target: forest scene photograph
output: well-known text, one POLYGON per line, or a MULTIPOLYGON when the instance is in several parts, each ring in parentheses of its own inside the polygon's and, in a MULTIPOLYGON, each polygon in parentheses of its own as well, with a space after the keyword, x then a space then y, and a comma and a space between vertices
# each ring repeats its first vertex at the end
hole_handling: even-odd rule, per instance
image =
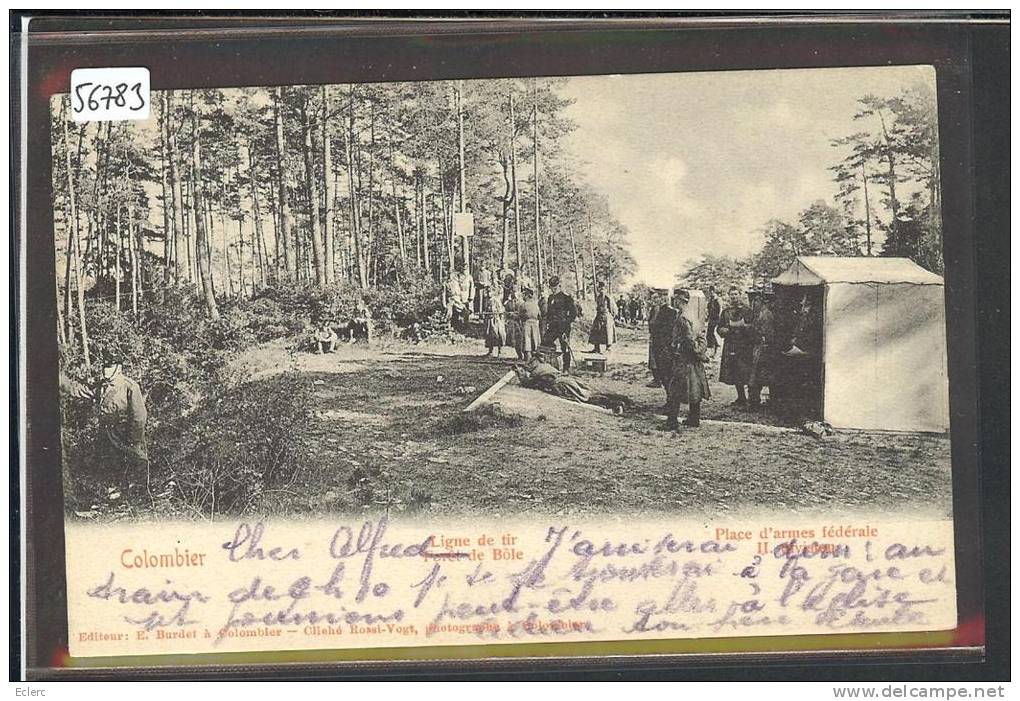
POLYGON ((317 515, 373 512, 427 514, 741 513, 761 509, 951 512, 938 133, 934 70, 929 66, 273 86, 153 92, 148 120, 73 122, 67 94, 51 100, 52 179, 64 506, 69 520, 210 519, 247 514, 317 515))

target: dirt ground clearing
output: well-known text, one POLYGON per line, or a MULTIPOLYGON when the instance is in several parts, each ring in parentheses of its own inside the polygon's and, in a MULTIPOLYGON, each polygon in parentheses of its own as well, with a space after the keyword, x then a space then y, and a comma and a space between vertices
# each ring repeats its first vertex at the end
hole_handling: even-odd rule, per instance
POLYGON ((292 485, 270 496, 266 508, 282 514, 356 513, 379 509, 456 514, 620 514, 637 512, 718 515, 756 510, 825 511, 838 506, 841 513, 924 512, 943 517, 951 513, 949 438, 914 434, 843 433, 819 439, 794 431, 784 432, 745 423, 775 423, 769 416, 729 407, 734 391, 714 381, 718 365, 711 367, 713 399, 704 406, 704 418, 720 420, 680 434, 661 431, 663 390, 646 387, 649 377, 644 365, 647 331, 623 329, 605 377, 583 376, 595 390, 628 395, 633 401, 622 418, 587 410, 511 384, 496 395, 496 403, 467 414, 461 411, 511 367, 512 358, 482 359, 480 343, 412 346, 397 342, 341 348, 336 354, 289 353, 283 342, 250 350, 234 366, 254 383, 274 372, 298 371, 314 388, 315 414, 303 435, 296 436, 307 456, 292 485))

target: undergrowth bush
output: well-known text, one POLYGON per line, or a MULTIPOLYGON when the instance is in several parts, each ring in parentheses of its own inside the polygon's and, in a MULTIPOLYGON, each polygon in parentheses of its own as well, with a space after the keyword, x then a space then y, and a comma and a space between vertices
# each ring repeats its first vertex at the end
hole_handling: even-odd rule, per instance
POLYGON ((520 415, 508 412, 497 404, 485 404, 471 412, 455 414, 447 421, 436 428, 436 433, 452 435, 467 433, 493 428, 516 428, 524 425, 524 419, 520 415))
POLYGON ((177 493, 188 508, 203 515, 244 513, 257 510, 265 493, 289 486, 302 462, 304 451, 301 435, 309 419, 311 408, 311 383, 294 372, 221 390, 207 399, 199 409, 161 432, 151 451, 153 463, 165 480, 173 480, 177 493))
MULTIPOLYGON (((372 313, 378 333, 423 321, 424 337, 449 332, 440 306, 440 286, 411 275, 402 284, 364 290, 346 282, 324 289, 307 284, 285 283, 261 290, 254 299, 221 299, 218 320, 211 320, 194 286, 169 287, 148 291, 135 314, 125 294, 119 310, 106 289, 92 289, 85 309, 92 367, 86 369, 80 344, 76 341, 61 347, 61 372, 89 387, 96 387, 103 361, 113 356, 121 357, 124 372, 139 383, 146 398, 151 481, 162 486, 173 480, 176 494, 189 508, 205 513, 240 512, 254 507, 265 489, 287 482, 295 469, 294 450, 287 438, 304 417, 308 389, 292 376, 266 384, 237 386, 226 370, 230 356, 253 345, 308 332, 314 323, 351 318, 363 298, 372 313)), ((93 460, 97 422, 95 402, 61 396, 63 461, 68 509, 89 508, 89 503, 104 498, 105 477, 93 460)))

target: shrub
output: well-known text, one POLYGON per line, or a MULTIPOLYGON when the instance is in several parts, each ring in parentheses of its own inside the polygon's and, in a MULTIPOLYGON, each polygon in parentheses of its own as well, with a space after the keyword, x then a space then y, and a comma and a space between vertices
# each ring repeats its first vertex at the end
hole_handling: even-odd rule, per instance
POLYGON ((524 419, 519 415, 508 412, 497 404, 486 404, 471 412, 456 414, 444 423, 436 427, 437 433, 454 435, 473 432, 493 428, 516 428, 524 425, 524 419))
POLYGON ((305 331, 309 325, 348 320, 354 315, 362 298, 371 312, 378 332, 386 333, 424 321, 441 308, 441 286, 427 279, 409 277, 398 283, 363 290, 353 282, 343 282, 327 288, 319 288, 313 285, 293 283, 280 283, 262 291, 251 307, 260 320, 255 335, 260 341, 276 337, 271 334, 291 335, 305 331))
POLYGON ((303 458, 302 432, 310 417, 311 389, 309 381, 292 373, 223 390, 208 399, 201 408, 174 426, 165 426, 150 450, 156 474, 164 480, 173 479, 184 502, 191 508, 203 514, 235 514, 257 510, 266 491, 285 487, 291 483, 303 458))

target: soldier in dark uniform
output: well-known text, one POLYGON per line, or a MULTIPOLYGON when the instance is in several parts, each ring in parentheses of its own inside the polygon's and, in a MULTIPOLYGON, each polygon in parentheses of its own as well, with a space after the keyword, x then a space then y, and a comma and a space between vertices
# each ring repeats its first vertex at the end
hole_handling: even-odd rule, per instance
POLYGON ((495 275, 486 261, 482 265, 479 271, 478 278, 475 285, 476 300, 476 311, 482 312, 486 295, 493 285, 495 275))
POLYGON ((670 346, 672 338, 673 327, 679 312, 676 308, 671 305, 671 301, 667 297, 658 308, 653 319, 649 324, 651 353, 654 363, 654 376, 660 386, 666 387, 668 399, 668 385, 671 375, 673 356, 670 346))
POLYGON ((735 385, 737 398, 733 405, 747 405, 746 386, 750 380, 754 341, 753 320, 750 309, 744 301, 740 289, 734 286, 729 289, 729 305, 721 313, 718 328, 718 334, 724 338, 723 353, 720 369, 719 381, 725 384, 735 385))
POLYGON ((631 325, 638 325, 642 320, 643 315, 642 302, 638 296, 635 295, 631 297, 629 304, 629 317, 631 325))
POLYGON ((105 362, 99 387, 96 393, 99 417, 99 434, 97 442, 97 460, 100 470, 109 475, 120 479, 125 488, 140 483, 143 478, 148 486, 148 456, 146 440, 147 411, 145 399, 137 382, 123 373, 119 357, 112 354, 105 362))
POLYGON ((617 321, 622 324, 627 322, 627 313, 628 309, 626 297, 621 293, 617 300, 617 321))
POLYGON ((777 362, 775 319, 772 310, 773 295, 770 289, 766 288, 760 292, 758 307, 754 317, 753 328, 754 335, 751 372, 748 385, 750 406, 755 407, 761 406, 761 388, 771 385, 777 362))
POLYGON ((705 339, 695 333, 691 322, 683 314, 683 309, 690 299, 690 294, 686 289, 674 289, 672 307, 678 311, 672 328, 669 348, 672 354, 672 361, 670 377, 667 387, 667 403, 668 407, 666 429, 673 430, 679 428, 678 417, 681 404, 687 404, 689 408, 687 418, 683 421, 683 425, 693 428, 700 426, 700 414, 701 402, 711 396, 703 364, 708 360, 705 339))
POLYGON ((572 326, 578 315, 577 306, 572 296, 560 289, 560 278, 554 275, 549 279, 548 284, 551 293, 546 303, 546 326, 542 341, 543 346, 552 347, 558 342, 562 360, 563 371, 568 372, 572 363, 572 352, 570 341, 572 326))
POLYGON ((604 283, 598 283, 595 299, 596 309, 589 335, 589 342, 593 347, 589 353, 601 353, 601 347, 605 345, 607 352, 616 341, 616 334, 615 319, 617 312, 616 304, 610 295, 606 292, 604 283))
POLYGON ((506 327, 506 344, 514 349, 518 359, 524 359, 523 346, 524 335, 523 330, 523 324, 517 312, 522 297, 515 272, 510 271, 502 277, 503 293, 503 305, 505 313, 506 327))
POLYGON ((714 286, 710 286, 708 291, 707 308, 707 329, 706 336, 707 346, 713 359, 716 356, 719 344, 716 332, 720 318, 722 309, 720 299, 714 286))
POLYGON ((649 334, 648 351, 648 367, 652 375, 652 380, 645 386, 650 387, 662 387, 663 383, 659 376, 654 349, 654 339, 652 333, 656 316, 660 308, 665 305, 667 292, 666 289, 654 288, 652 292, 652 298, 649 306, 648 321, 649 334))

